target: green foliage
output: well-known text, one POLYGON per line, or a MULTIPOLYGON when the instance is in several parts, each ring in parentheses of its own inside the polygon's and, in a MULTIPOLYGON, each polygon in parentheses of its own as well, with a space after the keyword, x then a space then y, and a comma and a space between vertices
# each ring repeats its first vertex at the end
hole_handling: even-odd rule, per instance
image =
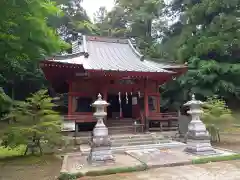
POLYGON ((58 180, 75 180, 84 176, 84 174, 82 173, 76 173, 72 174, 66 173, 60 173, 59 178, 58 176, 58 180))
POLYGON ((240 70, 239 61, 240 34, 238 30, 240 28, 239 11, 240 2, 237 0, 231 0, 227 1, 219 0, 214 1, 208 0, 197 1, 191 0, 185 3, 181 0, 174 0, 170 6, 172 15, 180 12, 182 15, 179 20, 170 27, 164 39, 163 43, 169 57, 173 57, 182 62, 188 62, 189 72, 184 77, 182 82, 184 89, 188 89, 204 98, 215 95, 216 94, 230 101, 232 99, 239 98, 239 90, 240 84, 237 78, 239 75, 240 70))
POLYGON ((15 99, 25 99, 26 96, 44 86, 44 78, 39 68, 39 61, 43 59, 46 56, 50 56, 58 52, 66 47, 66 43, 60 39, 55 30, 48 26, 48 18, 51 16, 57 16, 61 14, 61 10, 57 8, 55 4, 51 1, 41 0, 32 0, 34 1, 20 0, 16 1, 10 0, 2 0, 0 4, 2 9, 0 15, 0 86, 4 87, 4 89, 7 89, 6 93, 15 99))
POLYGON ((8 112, 12 104, 12 100, 9 96, 5 94, 4 90, 0 87, 0 118, 6 113, 8 112))
POLYGON ((3 138, 3 142, 5 146, 15 147, 22 144, 27 145, 30 141, 35 142, 35 140, 40 139, 40 141, 46 141, 50 144, 54 143, 59 141, 60 135, 61 118, 58 113, 51 109, 55 106, 52 102, 52 98, 49 97, 46 90, 40 90, 28 98, 23 102, 16 102, 9 113, 4 119, 9 120, 11 122, 5 132, 3 138))
POLYGON ((226 105, 225 101, 216 97, 211 97, 213 98, 208 98, 206 102, 203 107, 204 109, 203 117, 202 118, 205 124, 209 125, 213 124, 219 127, 221 126, 226 127, 228 126, 226 125, 231 125, 234 120, 234 118, 231 111, 226 105))
POLYGON ((204 109, 203 118, 202 116, 203 121, 206 125, 207 129, 211 136, 211 140, 214 141, 220 141, 220 137, 219 128, 223 128, 226 129, 231 127, 234 120, 234 118, 231 111, 226 105, 225 101, 221 99, 219 99, 215 96, 211 98, 208 98, 206 102, 203 107, 204 109))
POLYGON ((49 24, 55 28, 56 28, 60 36, 67 42, 71 42, 75 38, 75 34, 77 33, 81 33, 86 35, 93 34, 97 29, 91 22, 85 10, 81 5, 82 0, 54 0, 64 13, 63 16, 59 17, 51 17, 49 20, 49 24))
POLYGON ((14 148, 0 146, 0 159, 3 159, 13 157, 18 157, 23 155, 26 148, 27 147, 23 145, 19 145, 21 146, 18 146, 14 148))
POLYGON ((234 155, 222 156, 218 156, 203 158, 196 159, 192 160, 192 164, 203 164, 213 162, 227 161, 234 160, 239 160, 240 158, 240 154, 232 154, 234 155))

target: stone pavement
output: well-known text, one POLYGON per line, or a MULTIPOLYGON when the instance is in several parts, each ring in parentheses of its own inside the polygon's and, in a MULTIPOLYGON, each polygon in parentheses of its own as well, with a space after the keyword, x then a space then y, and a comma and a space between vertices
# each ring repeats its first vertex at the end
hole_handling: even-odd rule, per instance
POLYGON ((228 162, 223 162, 211 163, 199 165, 191 165, 183 166, 169 167, 153 169, 146 171, 132 173, 124 174, 120 174, 108 176, 93 177, 85 178, 85 180, 113 180, 111 179, 120 180, 240 180, 240 161, 226 161, 228 162))
POLYGON ((80 172, 85 173, 89 171, 105 170, 106 169, 117 168, 130 167, 143 166, 141 162, 130 156, 123 154, 118 154, 114 155, 115 159, 116 159, 114 163, 112 162, 110 162, 95 164, 90 165, 87 161, 87 156, 83 156, 79 153, 72 153, 65 156, 63 162, 61 172, 73 173, 77 173, 80 172))
POLYGON ((207 157, 220 156, 232 155, 234 152, 217 149, 215 149, 216 153, 215 155, 205 156, 198 156, 184 152, 184 147, 179 147, 177 148, 171 148, 159 149, 155 148, 149 149, 144 149, 132 150, 126 151, 127 154, 137 159, 141 162, 145 163, 150 168, 154 168, 171 166, 175 166, 191 164, 192 160, 195 159, 207 157))

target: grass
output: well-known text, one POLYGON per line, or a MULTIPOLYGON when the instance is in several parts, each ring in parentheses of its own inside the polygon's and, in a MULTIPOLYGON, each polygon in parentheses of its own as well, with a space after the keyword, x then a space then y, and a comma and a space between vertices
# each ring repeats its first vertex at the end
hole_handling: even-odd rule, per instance
POLYGON ((240 158, 240 154, 233 154, 235 155, 221 156, 212 157, 202 158, 192 160, 192 164, 202 164, 212 162, 228 161, 233 160, 239 160, 240 158))
POLYGON ((53 180, 58 178, 60 170, 62 161, 62 160, 52 155, 44 155, 42 156, 21 156, 17 158, 10 158, 2 160, 0 160, 0 179, 9 180, 14 180, 18 179, 25 180, 53 180))
POLYGON ((114 174, 123 173, 127 173, 141 171, 147 170, 148 168, 149 167, 145 166, 141 165, 143 166, 128 167, 116 168, 109 169, 98 171, 90 171, 85 174, 87 176, 98 176, 107 175, 114 174))

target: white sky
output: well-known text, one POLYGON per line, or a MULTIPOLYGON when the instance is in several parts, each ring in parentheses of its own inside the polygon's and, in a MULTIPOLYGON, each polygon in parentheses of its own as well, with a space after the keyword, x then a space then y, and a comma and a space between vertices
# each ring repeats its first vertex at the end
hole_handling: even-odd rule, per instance
POLYGON ((107 10, 108 11, 109 11, 113 8, 114 4, 114 0, 83 0, 83 1, 82 5, 87 12, 88 16, 93 20, 93 15, 101 6, 105 6, 107 10))

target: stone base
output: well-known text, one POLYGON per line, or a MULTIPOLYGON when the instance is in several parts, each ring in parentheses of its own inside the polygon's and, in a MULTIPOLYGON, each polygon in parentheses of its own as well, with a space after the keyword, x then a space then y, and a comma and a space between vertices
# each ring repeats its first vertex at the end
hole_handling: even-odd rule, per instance
POLYGON ((213 148, 211 148, 201 149, 201 150, 189 148, 188 147, 184 149, 185 152, 190 153, 194 155, 201 156, 206 156, 218 154, 213 148))
POLYGON ((87 159, 89 163, 101 163, 110 162, 108 161, 114 162, 115 160, 115 159, 112 153, 111 148, 112 147, 109 146, 105 147, 92 147, 89 155, 87 159))
POLYGON ((211 155, 216 154, 216 152, 211 145, 209 140, 200 140, 188 139, 187 144, 187 146, 184 151, 192 154, 199 155, 211 155))

